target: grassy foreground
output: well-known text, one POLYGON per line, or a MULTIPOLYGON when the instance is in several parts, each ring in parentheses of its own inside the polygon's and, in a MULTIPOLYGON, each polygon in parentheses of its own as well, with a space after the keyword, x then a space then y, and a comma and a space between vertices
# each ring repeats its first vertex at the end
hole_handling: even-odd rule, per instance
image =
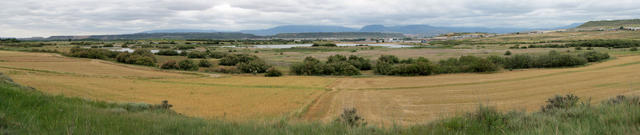
POLYGON ((310 123, 288 122, 284 120, 279 122, 253 122, 241 123, 213 120, 207 120, 182 116, 169 110, 150 109, 129 104, 117 104, 73 98, 46 95, 31 88, 15 84, 7 77, 0 74, 0 134, 636 134, 640 133, 640 98, 634 97, 618 97, 604 102, 596 106, 562 98, 553 103, 542 112, 531 113, 515 112, 503 113, 489 107, 481 107, 476 111, 468 114, 436 121, 429 124, 408 126, 408 127, 390 127, 383 128, 372 126, 365 126, 353 127, 337 122, 323 124, 317 123, 310 123))

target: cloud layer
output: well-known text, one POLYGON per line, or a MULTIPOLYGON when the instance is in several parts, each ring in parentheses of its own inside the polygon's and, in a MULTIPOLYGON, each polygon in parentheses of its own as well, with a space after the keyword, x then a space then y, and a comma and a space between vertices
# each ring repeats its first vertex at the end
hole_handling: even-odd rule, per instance
POLYGON ((414 24, 428 24, 438 26, 471 26, 494 27, 551 27, 592 20, 640 18, 640 1, 627 0, 505 0, 393 0, 267 0, 121 0, 13 0, 0 3, 0 37, 21 37, 63 35, 107 34, 128 33, 157 29, 211 29, 232 31, 250 29, 262 29, 279 25, 297 24, 310 25, 339 25, 355 27, 372 24, 397 25, 414 24))

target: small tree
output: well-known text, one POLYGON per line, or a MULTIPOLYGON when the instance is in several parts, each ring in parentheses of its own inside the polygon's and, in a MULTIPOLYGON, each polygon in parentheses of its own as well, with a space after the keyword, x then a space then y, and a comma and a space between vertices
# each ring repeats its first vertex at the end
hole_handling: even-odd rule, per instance
POLYGON ((252 60, 254 61, 238 63, 236 67, 240 70, 245 73, 262 73, 266 72, 267 69, 271 68, 271 66, 267 65, 264 61, 260 60, 252 60))
POLYGON ((273 68, 269 68, 266 72, 265 77, 277 77, 282 76, 282 72, 272 67, 273 68))
POLYGON ((184 70, 194 71, 199 69, 199 67, 191 60, 187 59, 187 60, 180 61, 178 65, 179 65, 179 69, 184 70))
POLYGON ((338 121, 346 125, 346 126, 355 127, 364 126, 367 124, 364 119, 357 114, 357 110, 354 108, 346 108, 340 116, 340 118, 336 121, 338 121))
POLYGON ((508 56, 512 54, 510 51, 506 51, 504 55, 507 55, 508 56))
POLYGON ((203 59, 199 61, 199 66, 202 67, 211 67, 212 65, 208 60, 204 59, 203 59))
POLYGON ((161 67, 163 69, 177 69, 178 67, 177 62, 175 60, 171 60, 169 61, 168 61, 162 64, 161 67))

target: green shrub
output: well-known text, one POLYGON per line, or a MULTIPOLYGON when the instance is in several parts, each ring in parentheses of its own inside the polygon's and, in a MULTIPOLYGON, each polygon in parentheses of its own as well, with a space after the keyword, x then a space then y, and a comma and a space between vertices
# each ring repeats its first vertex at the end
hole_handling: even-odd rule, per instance
POLYGON ((269 68, 266 72, 265 77, 277 77, 282 76, 282 72, 274 68, 269 68))
POLYGON ((634 47, 629 50, 631 51, 638 51, 638 48, 636 47, 634 47))
POLYGON ((266 72, 267 69, 271 68, 271 66, 267 65, 264 61, 260 60, 252 60, 254 61, 244 62, 238 63, 236 67, 240 70, 245 73, 262 73, 266 72))
POLYGON ((181 50, 195 49, 196 46, 194 45, 179 45, 181 46, 176 46, 176 49, 177 47, 180 51, 181 50))
POLYGON ((513 54, 509 51, 507 51, 503 54, 509 56, 509 55, 513 54))
POLYGON ((334 47, 338 46, 334 43, 331 43, 328 42, 324 43, 314 43, 313 42, 312 47, 334 47))
POLYGON ((437 73, 459 73, 480 72, 492 72, 496 71, 500 69, 495 63, 489 60, 482 58, 474 56, 462 56, 458 58, 450 58, 446 60, 442 60, 439 62, 438 69, 437 73))
POLYGON ((365 58, 354 55, 350 55, 352 56, 349 56, 348 61, 350 64, 361 70, 371 70, 372 67, 369 59, 365 59, 365 58))
POLYGON ((181 53, 177 53, 179 52, 175 50, 161 50, 157 53, 156 53, 157 55, 172 56, 176 56, 180 54, 181 53))
POLYGON ((259 59, 258 57, 254 55, 242 54, 231 54, 224 57, 220 60, 220 65, 233 66, 239 63, 244 63, 259 59))
POLYGON ((339 75, 346 76, 361 75, 360 70, 349 63, 345 62, 334 62, 332 63, 327 63, 323 69, 323 73, 326 75, 339 75))
POLYGON ((175 60, 171 60, 169 61, 168 61, 164 63, 159 67, 162 69, 178 69, 179 67, 176 61, 175 60))
POLYGON ((604 47, 623 48, 636 47, 640 47, 640 41, 634 40, 627 40, 609 39, 599 39, 595 40, 588 40, 578 41, 566 44, 567 46, 574 47, 604 47))
POLYGON ((395 64, 395 63, 399 63, 400 62, 398 58, 399 57, 397 57, 393 55, 383 55, 379 57, 378 60, 379 61, 390 63, 395 64))
POLYGON ((393 65, 394 64, 384 61, 379 60, 376 62, 376 66, 374 68, 374 73, 382 75, 392 75, 393 65))
POLYGON ((536 68, 541 68, 562 67, 568 67, 584 65, 589 62, 582 54, 579 56, 563 53, 559 53, 555 51, 550 51, 548 54, 538 55, 520 54, 510 57, 505 58, 504 63, 504 68, 513 69, 536 68))
POLYGON ((607 53, 602 53, 594 51, 590 51, 579 55, 580 56, 588 60, 588 62, 596 62, 608 59, 610 58, 610 55, 607 53))
POLYGON ((420 75, 424 76, 433 74, 435 67, 431 62, 427 61, 422 61, 424 62, 418 62, 410 64, 398 64, 393 66, 390 74, 393 75, 411 76, 415 76, 420 75))
POLYGON ((202 59, 203 60, 200 60, 198 65, 200 66, 198 67, 211 67, 212 65, 208 60, 204 59, 202 59))
POLYGON ((195 71, 199 69, 198 65, 196 65, 192 60, 186 59, 188 60, 183 60, 178 63, 179 69, 184 70, 191 71, 195 71))
POLYGON ((151 66, 156 66, 156 60, 154 55, 149 50, 143 49, 138 49, 140 50, 136 50, 132 53, 121 53, 116 56, 116 61, 123 63, 140 65, 151 66))
POLYGON ((187 55, 188 58, 207 58, 207 53, 203 52, 193 51, 194 52, 189 52, 187 55))
POLYGON ((115 52, 104 49, 93 49, 95 48, 88 49, 84 48, 74 47, 75 48, 71 48, 69 53, 66 55, 73 57, 87 58, 94 59, 104 59, 115 58, 118 54, 118 52, 115 52))
POLYGON ((508 57, 504 59, 504 67, 510 69, 517 69, 530 68, 533 62, 533 58, 531 55, 525 54, 517 54, 511 57, 508 57))
POLYGON ((341 62, 345 62, 347 61, 347 57, 343 56, 344 55, 336 54, 338 55, 333 55, 328 57, 327 63, 332 63, 341 62))
POLYGON ((321 62, 317 59, 309 56, 304 59, 302 63, 296 63, 292 64, 290 68, 291 72, 297 75, 322 75, 323 73, 323 71, 324 63, 321 62))
POLYGON ((489 55, 486 59, 491 62, 497 65, 503 65, 505 62, 505 58, 500 56, 492 55, 490 57, 489 55))
POLYGON ((217 59, 220 59, 228 55, 228 53, 222 52, 211 52, 209 55, 209 57, 217 59))

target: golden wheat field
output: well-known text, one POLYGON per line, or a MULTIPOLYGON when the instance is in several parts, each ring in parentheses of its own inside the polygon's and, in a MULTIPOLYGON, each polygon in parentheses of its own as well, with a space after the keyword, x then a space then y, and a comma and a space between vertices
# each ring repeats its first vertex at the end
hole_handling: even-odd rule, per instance
POLYGON ((305 114, 305 118, 315 120, 328 120, 339 115, 343 108, 355 107, 369 123, 392 124, 411 124, 422 123, 474 110, 480 105, 494 106, 502 110, 519 110, 534 111, 539 109, 544 104, 546 99, 556 94, 567 94, 572 93, 588 99, 595 103, 619 94, 632 94, 637 95, 640 89, 640 56, 626 56, 601 63, 596 63, 585 67, 553 69, 532 69, 489 74, 455 74, 420 77, 382 77, 360 78, 346 78, 338 80, 332 87, 332 92, 323 96, 315 104, 310 107, 310 113, 305 114))
POLYGON ((160 71, 152 68, 119 64, 104 61, 63 57, 56 54, 15 52, 0 51, 0 72, 6 73, 17 82, 51 94, 79 97, 90 99, 120 102, 133 102, 160 103, 163 99, 174 105, 174 110, 185 115, 208 118, 223 118, 233 120, 266 119, 277 118, 290 115, 297 112, 325 90, 325 86, 333 81, 329 78, 292 76, 275 78, 268 78, 260 76, 236 76, 212 75, 201 73, 183 73, 176 71, 160 71))
POLYGON ((496 107, 502 110, 522 110, 533 111, 539 109, 546 99, 556 94, 565 94, 572 93, 585 98, 590 98, 593 103, 621 94, 636 94, 640 88, 640 56, 621 56, 608 61, 575 68, 535 69, 509 71, 487 74, 452 74, 418 77, 399 77, 383 76, 361 77, 325 77, 291 76, 272 78, 249 75, 224 75, 161 70, 147 67, 119 64, 106 61, 64 57, 56 54, 0 51, 0 72, 6 73, 17 82, 51 94, 117 102, 134 102, 157 103, 167 99, 177 112, 190 116, 209 118, 222 118, 231 120, 270 119, 293 116, 299 114, 304 120, 317 120, 330 121, 341 113, 343 108, 354 107, 371 124, 413 124, 426 122, 472 110, 482 104, 496 107))

